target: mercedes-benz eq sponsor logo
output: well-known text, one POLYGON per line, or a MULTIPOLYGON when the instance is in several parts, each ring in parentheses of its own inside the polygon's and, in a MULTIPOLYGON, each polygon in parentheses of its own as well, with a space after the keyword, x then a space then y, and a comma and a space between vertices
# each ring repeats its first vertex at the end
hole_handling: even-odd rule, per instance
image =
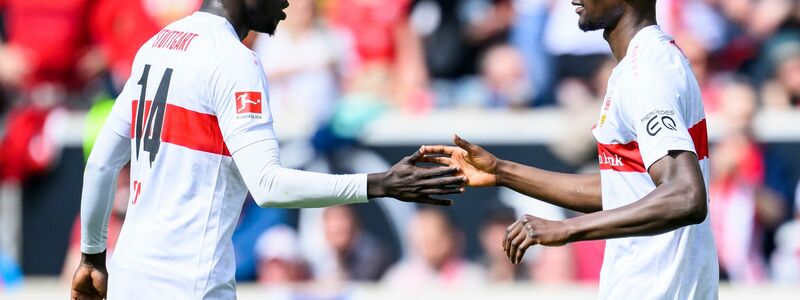
POLYGON ((646 128, 647 132, 650 136, 654 136, 660 132, 664 128, 669 129, 667 130, 677 131, 676 123, 673 118, 669 116, 664 116, 656 115, 648 120, 646 128))

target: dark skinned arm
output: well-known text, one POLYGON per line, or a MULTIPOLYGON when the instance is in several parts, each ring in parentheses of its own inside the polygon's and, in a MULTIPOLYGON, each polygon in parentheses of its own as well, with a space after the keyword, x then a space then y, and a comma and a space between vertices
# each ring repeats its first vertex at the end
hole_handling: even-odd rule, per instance
POLYGON ((657 188, 638 201, 619 208, 593 213, 562 221, 551 221, 527 215, 509 227, 503 246, 512 262, 519 263, 528 247, 532 245, 559 246, 570 242, 638 236, 648 236, 664 233, 686 226, 703 222, 707 214, 707 206, 705 185, 696 155, 686 151, 674 151, 653 164, 648 171, 657 188))
POLYGON ((508 161, 498 159, 492 154, 484 149, 461 138, 456 135, 453 142, 458 146, 422 146, 422 152, 428 155, 419 161, 433 163, 459 168, 457 175, 464 175, 467 179, 467 185, 472 187, 491 186, 504 186, 531 197, 539 199, 557 206, 585 213, 590 213, 602 210, 600 174, 567 174, 548 171, 508 161), (444 157, 430 155, 445 155, 444 157))
POLYGON ((628 205, 615 209, 582 216, 565 221, 571 232, 569 241, 592 240, 636 236, 646 236, 659 234, 671 231, 678 228, 703 222, 707 214, 707 205, 705 185, 696 155, 692 152, 682 151, 674 151, 652 165, 648 172, 657 188, 640 200, 628 205))
POLYGON ((602 211, 602 200, 600 174, 568 174, 548 171, 504 160, 499 160, 497 169, 498 185, 512 189, 518 192, 554 205, 584 213, 590 213, 602 211))

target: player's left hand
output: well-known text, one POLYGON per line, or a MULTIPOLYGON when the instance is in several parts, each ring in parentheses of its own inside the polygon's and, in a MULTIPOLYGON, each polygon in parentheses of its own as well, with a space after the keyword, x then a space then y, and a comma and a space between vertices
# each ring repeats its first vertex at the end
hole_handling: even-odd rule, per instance
POLYGON ((105 265, 105 252, 97 254, 83 254, 81 262, 73 277, 70 300, 100 300, 105 299, 106 295, 108 274, 105 265))
POLYGON ((568 242, 569 234, 569 230, 563 222, 557 221, 552 221, 529 215, 525 215, 507 228, 505 238, 503 241, 503 247, 510 261, 515 264, 519 264, 528 248, 533 245, 554 246, 563 246, 568 242))

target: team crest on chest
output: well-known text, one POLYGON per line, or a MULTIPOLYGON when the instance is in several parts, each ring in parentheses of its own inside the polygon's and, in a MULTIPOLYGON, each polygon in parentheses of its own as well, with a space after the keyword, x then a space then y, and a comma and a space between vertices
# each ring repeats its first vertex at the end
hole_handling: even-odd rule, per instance
POLYGON ((606 97, 604 101, 599 122, 598 123, 597 127, 602 127, 606 121, 607 119, 608 112, 609 112, 612 100, 610 97, 606 97))

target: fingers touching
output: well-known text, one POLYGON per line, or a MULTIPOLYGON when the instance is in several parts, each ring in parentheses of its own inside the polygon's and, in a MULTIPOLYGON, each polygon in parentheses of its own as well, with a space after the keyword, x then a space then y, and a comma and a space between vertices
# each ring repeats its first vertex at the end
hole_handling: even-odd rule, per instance
POLYGON ((410 156, 404 158, 403 161, 410 164, 414 164, 418 162, 418 161, 423 155, 421 151, 419 150, 415 152, 410 156))
POLYGON ((419 151, 423 154, 440 154, 451 155, 456 151, 459 149, 457 147, 440 145, 430 146, 422 145, 419 151))
POLYGON ((418 162, 423 163, 429 163, 441 165, 446 166, 457 166, 457 163, 452 158, 441 156, 424 156, 418 160, 418 162))
MULTIPOLYGON (((399 177, 397 183, 390 185, 388 195, 400 199, 412 202, 440 205, 451 205, 453 201, 434 199, 430 196, 437 195, 464 193, 464 187, 469 180, 462 168, 463 162, 458 161, 465 156, 467 151, 458 147, 441 145, 433 146, 423 146, 411 155, 405 158, 393 168, 395 177, 399 177), (417 166, 418 162, 439 165, 435 167, 417 166)), ((469 143, 458 138, 461 144, 469 143)))
POLYGON ((421 169, 418 174, 421 178, 428 178, 447 175, 452 174, 459 171, 459 167, 433 167, 435 168, 421 169))

